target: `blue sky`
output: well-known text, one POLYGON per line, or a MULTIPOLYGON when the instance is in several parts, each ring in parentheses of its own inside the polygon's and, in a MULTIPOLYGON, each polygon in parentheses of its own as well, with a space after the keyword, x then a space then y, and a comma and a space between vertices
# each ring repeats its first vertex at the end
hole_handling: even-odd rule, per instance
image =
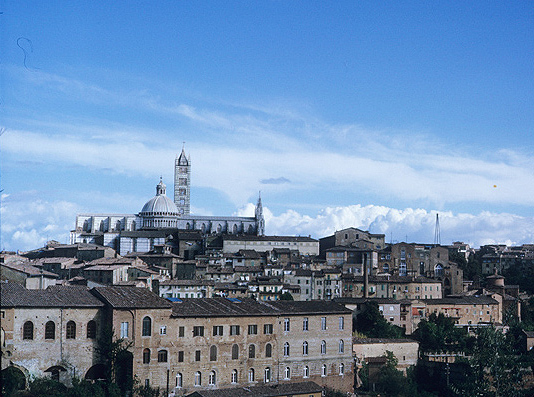
POLYGON ((137 213, 152 195, 161 174, 171 193, 174 158, 184 145, 192 160, 192 211, 198 214, 249 214, 261 190, 268 234, 303 234, 318 238, 351 225, 389 236, 387 240, 433 242, 435 214, 440 214, 442 244, 461 239, 476 246, 489 243, 520 244, 534 242, 534 3, 529 1, 475 2, 268 1, 260 2, 68 2, 4 1, 0 3, 1 36, 0 123, 4 132, 0 138, 2 206, 1 249, 22 250, 42 246, 48 238, 67 243, 77 213, 137 213))

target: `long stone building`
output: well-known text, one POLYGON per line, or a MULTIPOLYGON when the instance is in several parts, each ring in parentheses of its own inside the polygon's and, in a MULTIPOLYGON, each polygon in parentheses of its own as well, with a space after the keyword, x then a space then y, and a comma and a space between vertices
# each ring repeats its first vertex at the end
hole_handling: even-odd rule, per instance
POLYGON ((182 299, 172 303, 143 288, 127 287, 97 287, 90 290, 84 287, 51 287, 47 290, 29 291, 21 287, 6 283, 2 288, 2 369, 11 366, 18 368, 29 378, 48 374, 67 383, 74 376, 97 379, 106 375, 95 348, 106 327, 111 324, 116 338, 122 338, 128 348, 117 365, 121 370, 116 380, 126 385, 134 374, 144 384, 153 386, 177 395, 184 395, 198 390, 283 384, 292 382, 313 381, 320 385, 346 392, 352 391, 353 383, 352 340, 352 312, 340 304, 324 301, 302 302, 293 301, 261 302, 250 299, 207 298, 203 299, 182 299))

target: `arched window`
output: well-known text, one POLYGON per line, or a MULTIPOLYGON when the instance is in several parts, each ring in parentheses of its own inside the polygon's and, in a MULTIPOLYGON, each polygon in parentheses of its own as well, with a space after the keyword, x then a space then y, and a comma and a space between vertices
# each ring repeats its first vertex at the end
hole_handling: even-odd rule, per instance
POLYGON ((339 342, 339 353, 344 353, 344 342, 345 341, 341 340, 339 342))
POLYGON ((284 378, 286 379, 290 379, 291 375, 290 377, 290 368, 288 367, 286 367, 284 373, 284 378))
POLYGON ((48 321, 45 326, 45 339, 55 339, 55 323, 52 321, 48 321))
POLYGON ((266 367, 264 371, 264 382, 266 383, 270 382, 271 378, 271 371, 270 367, 266 367))
POLYGON ((339 374, 340 376, 344 375, 344 365, 342 362, 339 366, 339 374))
POLYGON ((326 354, 326 341, 323 340, 321 343, 321 354, 326 354))
POLYGON ((151 318, 147 316, 146 315, 143 319, 142 324, 142 336, 151 336, 151 318))
POLYGON ((212 370, 209 375, 209 380, 208 378, 209 384, 209 385, 214 386, 216 383, 216 372, 212 370))
POLYGON ((232 359, 235 360, 239 358, 239 348, 237 344, 234 344, 232 347, 232 359))
POLYGON ((231 383, 237 383, 238 379, 238 372, 235 368, 233 371, 232 369, 231 379, 231 383))
POLYGON ((91 339, 95 339, 96 337, 97 330, 96 329, 96 322, 93 320, 92 320, 88 322, 87 327, 87 338, 91 339))
POLYGON ((217 359, 217 347, 216 345, 212 345, 210 348, 210 361, 216 361, 217 359))
POLYGON ((309 378, 309 367, 307 366, 305 366, 303 370, 303 377, 305 378, 309 378))
POLYGON ((233 227, 233 234, 237 234, 238 230, 237 224, 234 224, 233 227))
POLYGON ((266 344, 265 353, 266 357, 272 357, 272 345, 269 343, 266 344))
POLYGON ((150 350, 147 348, 146 347, 143 351, 143 363, 146 364, 150 363, 150 350))
POLYGON ((76 326, 75 322, 71 320, 72 321, 68 321, 66 327, 66 338, 69 339, 75 339, 76 337, 76 326))
POLYGON ((308 343, 309 342, 305 341, 303 343, 303 355, 308 355, 308 343))
POLYGON ((252 367, 249 371, 248 376, 249 382, 254 382, 255 378, 255 372, 253 368, 252 367))
POLYGON ((255 358, 255 346, 256 345, 253 344, 249 345, 249 358, 255 358))
POLYGON ((195 374, 195 386, 201 386, 202 382, 202 379, 201 372, 197 371, 195 374))
POLYGON ((183 386, 183 377, 181 373, 177 373, 176 378, 176 388, 182 388, 183 386))
POLYGON ((322 367, 321 372, 321 376, 323 377, 327 376, 327 368, 326 364, 323 364, 322 367))
POLYGON ((26 321, 23 326, 23 339, 26 340, 33 340, 34 336, 34 327, 33 322, 29 321, 26 321))
POLYGON ((434 276, 437 277, 442 277, 443 275, 443 266, 441 264, 437 264, 434 269, 434 276))
POLYGON ((285 342, 284 347, 284 356, 289 356, 290 354, 290 346, 288 342, 285 342))
POLYGON ((158 352, 158 362, 167 362, 168 360, 168 354, 167 350, 161 350, 159 351, 158 352))

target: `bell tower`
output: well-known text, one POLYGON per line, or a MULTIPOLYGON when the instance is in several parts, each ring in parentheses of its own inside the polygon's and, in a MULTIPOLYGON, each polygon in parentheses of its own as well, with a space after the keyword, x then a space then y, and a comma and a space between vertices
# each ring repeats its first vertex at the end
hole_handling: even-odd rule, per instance
POLYGON ((174 202, 178 210, 179 216, 188 216, 190 213, 190 188, 191 166, 190 156, 186 156, 185 150, 183 145, 181 154, 175 158, 174 181, 174 202))

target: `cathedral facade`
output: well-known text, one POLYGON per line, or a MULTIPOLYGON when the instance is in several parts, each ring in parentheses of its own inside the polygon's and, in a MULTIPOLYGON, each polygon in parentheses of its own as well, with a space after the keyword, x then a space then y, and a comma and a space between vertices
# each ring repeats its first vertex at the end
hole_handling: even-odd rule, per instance
POLYGON ((253 217, 199 216, 190 214, 191 161, 183 148, 181 154, 175 158, 174 179, 174 201, 166 197, 166 186, 161 179, 156 187, 156 195, 146 202, 138 214, 77 214, 75 228, 71 232, 70 243, 90 243, 108 246, 118 251, 122 255, 133 252, 144 252, 148 251, 158 244, 164 244, 170 236, 178 230, 199 230, 203 235, 216 234, 237 234, 264 235, 264 222, 261 196, 258 200, 253 217))

